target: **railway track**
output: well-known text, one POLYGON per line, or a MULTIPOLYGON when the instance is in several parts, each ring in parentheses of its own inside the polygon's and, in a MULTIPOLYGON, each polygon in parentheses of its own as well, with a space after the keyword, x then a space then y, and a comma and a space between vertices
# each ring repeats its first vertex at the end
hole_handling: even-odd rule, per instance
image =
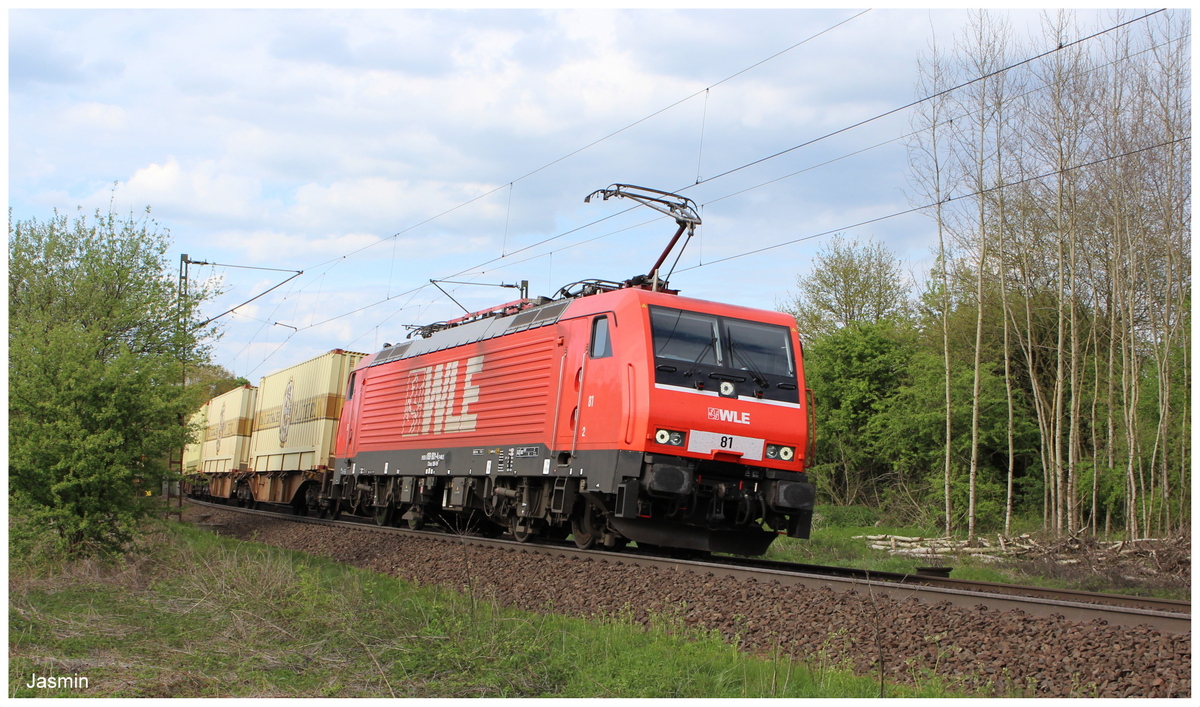
POLYGON ((569 543, 537 544, 506 539, 378 526, 368 519, 338 520, 322 519, 269 510, 254 510, 189 499, 197 505, 303 523, 348 527, 387 534, 409 535, 445 542, 491 548, 513 552, 577 558, 630 566, 644 566, 762 582, 778 582, 786 586, 812 590, 828 587, 837 590, 889 596, 897 600, 916 598, 924 602, 949 604, 975 610, 1020 611, 1032 616, 1061 616, 1069 620, 1085 623, 1098 620, 1115 626, 1148 626, 1168 634, 1190 633, 1190 602, 962 580, 927 574, 901 574, 721 556, 698 559, 667 557, 629 549, 623 551, 579 550, 569 543))

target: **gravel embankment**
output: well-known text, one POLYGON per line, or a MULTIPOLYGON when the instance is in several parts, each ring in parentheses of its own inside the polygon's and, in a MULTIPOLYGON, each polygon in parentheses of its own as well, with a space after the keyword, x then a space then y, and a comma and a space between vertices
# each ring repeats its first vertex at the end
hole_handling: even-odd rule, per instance
POLYGON ((414 582, 466 589, 468 578, 476 595, 486 595, 507 606, 585 617, 602 617, 628 612, 643 622, 651 614, 677 614, 685 624, 738 637, 743 650, 765 652, 776 646, 800 658, 829 665, 848 664, 861 674, 877 675, 880 653, 889 682, 904 682, 933 673, 967 689, 1039 696, 1190 697, 1190 635, 1172 635, 1141 627, 1131 628, 1031 617, 1017 612, 981 611, 825 589, 807 593, 781 586, 689 573, 460 546, 427 539, 384 535, 376 532, 302 524, 193 506, 184 518, 219 524, 212 529, 224 534, 319 555, 414 582))

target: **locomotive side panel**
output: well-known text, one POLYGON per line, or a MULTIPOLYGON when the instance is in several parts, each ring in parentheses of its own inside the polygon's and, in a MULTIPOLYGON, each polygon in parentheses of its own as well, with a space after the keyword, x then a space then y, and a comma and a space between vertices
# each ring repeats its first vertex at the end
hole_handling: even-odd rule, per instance
POLYGON ((579 394, 572 409, 579 430, 572 430, 575 450, 617 449, 624 446, 624 424, 628 415, 625 400, 628 396, 622 371, 624 358, 621 346, 625 333, 634 336, 633 332, 618 331, 613 312, 580 317, 572 321, 576 356, 576 362, 573 383, 579 394))
POLYGON ((352 406, 339 436, 339 459, 353 460, 348 471, 356 475, 487 473, 489 459, 497 469, 507 454, 496 451, 499 447, 544 445, 553 422, 551 411, 557 382, 556 354, 559 339, 554 326, 358 369, 352 406))

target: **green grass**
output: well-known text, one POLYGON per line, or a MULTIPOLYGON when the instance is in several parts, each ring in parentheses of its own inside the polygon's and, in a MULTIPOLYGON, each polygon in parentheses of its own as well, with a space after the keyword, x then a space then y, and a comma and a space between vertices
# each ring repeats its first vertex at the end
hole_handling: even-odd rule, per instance
MULTIPOLYGON (((10 556, 10 696, 152 697, 281 696, 367 697, 877 697, 878 678, 858 676, 815 657, 806 664, 781 655, 747 656, 715 635, 686 628, 677 617, 659 616, 646 628, 625 617, 594 621, 508 610, 470 596, 433 587, 415 587, 393 578, 293 552, 223 538, 177 524, 153 534, 118 565, 89 560, 28 562, 18 553, 10 556), (31 675, 88 677, 88 689, 27 689, 31 675)), ((916 688, 887 686, 888 696, 939 697, 947 692, 936 680, 916 688)))

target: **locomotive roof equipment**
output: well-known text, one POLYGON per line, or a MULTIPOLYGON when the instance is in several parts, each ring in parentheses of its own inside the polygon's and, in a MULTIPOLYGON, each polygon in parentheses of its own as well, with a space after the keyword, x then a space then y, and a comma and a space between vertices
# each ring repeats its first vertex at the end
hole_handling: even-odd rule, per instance
POLYGON ((650 282, 654 290, 665 289, 670 276, 688 242, 694 234, 695 227, 702 223, 693 201, 677 194, 649 188, 625 184, 613 184, 606 188, 594 192, 584 199, 585 203, 589 203, 594 196, 601 196, 604 201, 614 197, 629 198, 675 219, 678 229, 647 275, 638 276, 626 282, 629 286, 635 286, 650 282), (686 228, 688 232, 688 238, 666 278, 659 278, 659 271, 665 260, 678 241, 686 228))

